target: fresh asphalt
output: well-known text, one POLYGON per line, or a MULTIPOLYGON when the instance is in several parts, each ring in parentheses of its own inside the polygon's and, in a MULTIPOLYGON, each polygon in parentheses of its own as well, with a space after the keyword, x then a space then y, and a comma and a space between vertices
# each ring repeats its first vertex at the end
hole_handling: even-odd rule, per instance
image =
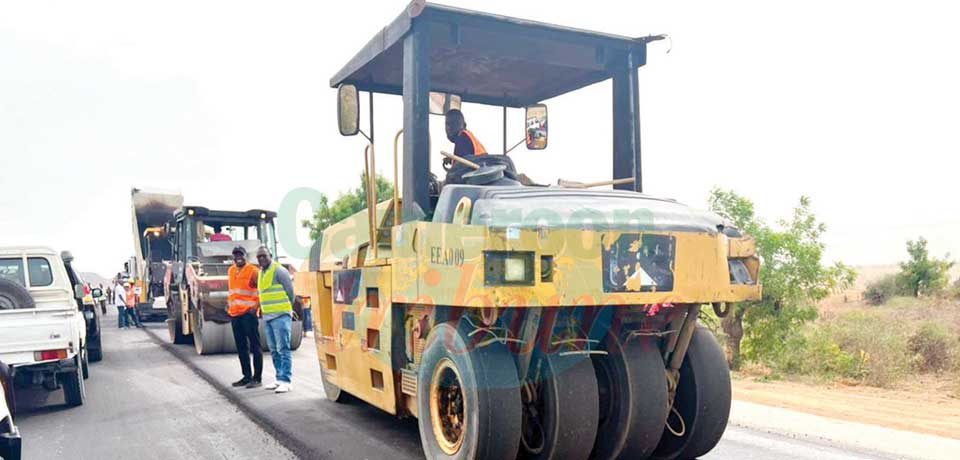
MULTIPOLYGON (((19 424, 24 440, 24 459, 244 459, 262 458, 385 459, 396 460, 423 459, 416 418, 399 419, 358 401, 342 404, 325 401, 313 337, 305 337, 302 348, 294 352, 294 392, 279 395, 262 389, 234 389, 228 384, 240 377, 236 355, 196 356, 192 346, 168 344, 164 326, 150 323, 145 331, 104 328, 104 361, 92 365, 85 406, 65 408, 60 392, 20 391, 17 395, 19 424)), ((796 439, 731 425, 719 446, 703 459, 857 460, 891 458, 814 441, 796 439)), ((265 358, 264 383, 270 382, 273 370, 268 354, 265 358)))

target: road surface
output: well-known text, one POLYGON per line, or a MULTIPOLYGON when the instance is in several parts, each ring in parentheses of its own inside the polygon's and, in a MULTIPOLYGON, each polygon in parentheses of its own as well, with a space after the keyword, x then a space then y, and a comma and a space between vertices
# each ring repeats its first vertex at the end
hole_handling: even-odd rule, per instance
MULTIPOLYGON (((330 458, 406 460, 423 458, 415 419, 400 420, 362 403, 337 404, 324 400, 314 342, 308 336, 294 355, 294 392, 280 395, 260 389, 233 389, 228 383, 239 378, 239 366, 234 355, 196 357, 192 347, 166 344, 166 330, 158 325, 149 325, 147 330, 119 330, 108 328, 104 331, 105 360, 92 366, 86 405, 78 408, 65 408, 60 393, 21 392, 17 395, 20 413, 19 424, 24 437, 24 459, 161 459, 330 458)), ((864 446, 852 447, 821 440, 765 432, 760 421, 748 427, 731 424, 719 446, 704 458, 712 460, 780 459, 785 460, 882 459, 904 458, 903 453, 883 453, 864 446)), ((270 381, 274 370, 266 354, 264 382, 270 381)), ((783 409, 770 409, 770 415, 783 417, 783 409)), ((767 412, 762 408, 759 416, 750 415, 751 419, 762 419, 767 412)), ((910 457, 927 457, 923 451, 910 457)))

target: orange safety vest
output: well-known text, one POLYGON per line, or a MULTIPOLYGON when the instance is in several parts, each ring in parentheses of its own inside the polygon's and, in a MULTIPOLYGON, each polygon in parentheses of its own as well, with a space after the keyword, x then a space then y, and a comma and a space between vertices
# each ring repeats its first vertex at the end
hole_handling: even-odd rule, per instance
POLYGON ((473 147, 474 155, 485 155, 488 153, 484 146, 480 142, 469 130, 465 129, 460 132, 467 136, 471 140, 473 147))
POLYGON ((136 304, 136 295, 134 291, 134 287, 130 286, 126 293, 126 308, 135 308, 136 304))
POLYGON ((232 317, 238 317, 247 314, 251 309, 255 309, 259 307, 259 297, 257 287, 250 287, 251 285, 255 286, 259 271, 255 264, 246 263, 242 269, 238 270, 236 265, 232 265, 228 271, 228 280, 229 291, 228 302, 228 314, 232 317))

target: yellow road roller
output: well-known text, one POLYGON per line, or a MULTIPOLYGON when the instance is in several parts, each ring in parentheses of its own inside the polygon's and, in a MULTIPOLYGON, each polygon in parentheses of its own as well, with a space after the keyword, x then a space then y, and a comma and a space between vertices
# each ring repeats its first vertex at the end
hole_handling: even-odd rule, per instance
MULTIPOLYGON (((336 402, 356 398, 399 417, 417 417, 424 455, 430 459, 687 459, 702 455, 718 444, 727 424, 732 389, 724 352, 709 331, 697 325, 700 312, 709 309, 725 315, 731 303, 760 299, 759 261, 754 240, 716 215, 642 193, 638 72, 645 63, 648 45, 664 35, 629 38, 415 1, 367 43, 329 82, 336 90, 339 133, 364 139, 344 154, 363 159, 367 178, 375 176, 377 150, 394 149, 394 194, 380 200, 368 178, 366 197, 373 206, 325 229, 311 251, 307 271, 298 273, 297 290, 312 304, 315 339, 327 398, 336 402), (564 180, 544 185, 517 169, 508 152, 523 143, 530 151, 549 147, 546 100, 612 79, 612 173, 610 179, 592 182, 564 180), (502 152, 456 126, 472 103, 503 108, 502 152), (375 93, 401 96, 403 129, 377 144, 372 117, 375 93), (441 116, 457 150, 444 153, 439 135, 431 147, 430 116, 441 116), (524 125, 508 131, 507 114, 523 109, 524 125), (460 149, 462 135, 471 146, 460 149)), ((575 175, 578 165, 557 165, 575 175)), ((601 153, 582 152, 584 162, 601 153)), ((563 117, 591 115, 566 112, 563 117)))

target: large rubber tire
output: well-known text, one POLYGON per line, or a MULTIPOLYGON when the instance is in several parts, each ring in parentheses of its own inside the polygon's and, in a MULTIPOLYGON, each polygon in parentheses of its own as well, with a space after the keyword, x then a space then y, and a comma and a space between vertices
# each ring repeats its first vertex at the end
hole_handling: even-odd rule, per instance
POLYGON ((92 341, 88 343, 88 356, 89 362, 99 362, 103 359, 101 335, 98 333, 92 341))
MULTIPOLYGON (((304 334, 303 327, 303 322, 299 320, 296 320, 291 322, 291 335, 290 348, 292 351, 298 349, 301 345, 304 334)), ((259 321, 259 329, 261 344, 261 348, 265 351, 271 351, 267 341, 265 320, 262 317, 259 321)))
POLYGON ((62 384, 65 401, 68 406, 74 407, 83 405, 85 400, 85 387, 81 362, 80 357, 76 356, 76 369, 68 373, 62 375, 62 384))
POLYGON ((0 279, 0 311, 16 309, 28 309, 36 307, 34 301, 28 290, 18 283, 5 279, 0 279))
POLYGON ((291 350, 297 350, 301 345, 304 334, 303 325, 303 321, 297 320, 292 322, 291 327, 291 339, 290 346, 291 350))
POLYGON ((623 345, 617 337, 610 335, 605 342, 606 355, 594 355, 593 362, 600 390, 600 419, 598 432, 590 459, 605 460, 618 458, 633 459, 645 459, 654 451, 660 439, 668 413, 668 393, 664 362, 655 341, 634 338, 623 345))
POLYGON ((519 459, 532 460, 586 460, 590 455, 593 441, 597 434, 599 411, 597 378, 590 357, 582 355, 561 356, 557 353, 535 358, 530 370, 530 375, 539 375, 537 404, 525 403, 519 459))
POLYGON ((429 334, 418 373, 418 421, 422 447, 427 459, 462 459, 493 460, 514 459, 518 453, 522 414, 518 378, 515 364, 507 348, 496 341, 480 348, 469 344, 467 321, 462 321, 459 327, 453 322, 438 324, 429 334), (455 374, 458 381, 463 409, 461 434, 449 452, 445 452, 438 441, 432 412, 431 389, 440 390, 454 388, 438 383, 441 377, 455 374))
MULTIPOLYGON (((673 406, 683 417, 686 429, 682 437, 676 437, 666 429, 653 457, 658 460, 691 459, 702 456, 714 448, 719 442, 725 430, 728 421, 731 403, 731 383, 729 370, 723 350, 711 332, 707 329, 698 327, 695 331, 681 368, 677 392, 673 406)), ((677 428, 676 414, 671 414, 669 422, 677 428)))

